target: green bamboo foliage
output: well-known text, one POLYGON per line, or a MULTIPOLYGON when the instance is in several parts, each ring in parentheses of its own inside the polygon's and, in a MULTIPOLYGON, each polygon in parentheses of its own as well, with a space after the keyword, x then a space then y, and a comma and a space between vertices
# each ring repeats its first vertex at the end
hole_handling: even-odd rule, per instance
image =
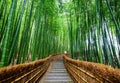
POLYGON ((4 45, 2 55, 1 64, 0 65, 2 66, 6 65, 4 66, 8 65, 8 58, 11 56, 7 56, 9 51, 8 52, 9 46, 8 48, 9 43, 8 43, 10 40, 9 36, 10 32, 10 30, 13 28, 11 26, 13 21, 12 18, 14 18, 16 7, 17 1, 14 0, 11 5, 10 12, 8 19, 8 25, 6 26, 7 30, 6 28, 6 33, 4 41, 4 45))
POLYGON ((72 54, 71 55, 72 58, 81 60, 97 62, 113 66, 119 68, 120 66, 120 31, 119 27, 120 23, 120 10, 119 12, 120 5, 120 1, 118 0, 0 0, 0 67, 5 66, 23 63, 36 60, 41 59, 50 55, 51 54, 59 53, 63 53, 65 51, 72 54))
POLYGON ((40 22, 40 18, 41 14, 40 16, 41 10, 40 10, 42 7, 41 1, 39 1, 39 3, 36 9, 36 13, 35 26, 33 36, 34 37, 33 41, 33 45, 32 49, 33 47, 32 52, 32 61, 36 60, 35 59, 35 55, 38 55, 35 53, 37 53, 36 51, 37 47, 36 49, 37 45, 38 41, 37 43, 38 32, 40 29, 39 30, 40 26, 39 28, 40 22), (39 11, 39 12, 38 13, 38 11, 39 11))
MULTIPOLYGON (((106 0, 107 1, 99 0, 94 0, 96 1, 90 0, 92 1, 84 0, 85 1, 79 0, 72 0, 73 7, 71 6, 69 7, 72 7, 70 11, 68 7, 68 11, 70 16, 67 16, 68 20, 68 26, 70 34, 70 36, 69 34, 70 40, 71 52, 74 57, 72 58, 78 58, 79 55, 79 58, 84 60, 97 62, 104 63, 110 65, 114 67, 119 67, 120 62, 119 61, 119 51, 114 50, 117 49, 119 50, 119 46, 115 46, 115 42, 116 43, 119 45, 119 24, 118 19, 116 20, 114 13, 117 14, 117 18, 118 16, 118 12, 112 10, 113 7, 118 8, 118 4, 117 6, 113 5, 114 4, 114 0, 110 1, 106 0), (112 38, 116 38, 118 40, 116 41, 112 40, 112 38), (76 29, 75 33, 74 30, 74 29, 76 29), (95 16, 96 13, 96 18, 95 16), (75 24, 74 26, 72 25, 75 24), (113 33, 110 32, 112 31, 113 33), (75 17, 75 21, 74 19, 75 17), (111 25, 112 24, 114 25, 111 25), (77 43, 78 42, 80 43, 77 43), (73 50, 74 49, 76 50, 73 50), (84 56, 81 56, 82 55, 84 56)), ((70 1, 69 5, 71 3, 70 1)), ((115 3, 116 5, 116 2, 115 3)))
MULTIPOLYGON (((14 33, 16 33, 12 36, 14 36, 13 39, 12 44, 10 50, 9 56, 10 56, 8 60, 10 65, 12 58, 12 57, 15 57, 15 55, 11 53, 15 53, 16 55, 17 49, 16 51, 18 43, 19 38, 18 40, 19 36, 21 23, 25 9, 26 3, 26 1, 24 0, 23 3, 23 8, 21 8, 20 15, 18 16, 19 20, 18 18, 16 24, 15 22, 16 29, 14 33)), ((14 60, 16 58, 12 59, 14 60)), ((22 5, 22 0, 21 3, 22 5)), ((19 8, 20 10, 20 7, 19 8)))

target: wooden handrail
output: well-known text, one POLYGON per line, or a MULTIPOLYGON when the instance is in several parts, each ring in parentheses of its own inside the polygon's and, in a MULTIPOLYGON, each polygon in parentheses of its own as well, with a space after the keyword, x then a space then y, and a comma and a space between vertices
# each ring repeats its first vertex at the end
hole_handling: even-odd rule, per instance
POLYGON ((48 57, 44 59, 38 60, 33 62, 22 64, 20 64, 12 66, 5 67, 0 69, 0 83, 6 83, 10 82, 15 83, 19 82, 24 83, 28 81, 29 83, 29 80, 33 80, 33 78, 35 82, 36 77, 38 80, 40 76, 41 77, 45 72, 49 66, 50 65, 51 57, 50 55, 49 57, 48 57))
POLYGON ((76 83, 79 83, 80 81, 84 81, 85 83, 90 83, 90 82, 92 83, 93 80, 95 83, 120 83, 120 71, 119 69, 115 69, 109 66, 97 63, 90 62, 84 61, 82 61, 74 60, 66 56, 64 56, 64 63, 68 72, 69 72, 73 79, 73 81, 74 79, 76 83), (78 78, 75 78, 76 77, 78 78), (84 79, 85 79, 87 80, 85 80, 84 79), (88 82, 86 82, 85 81, 86 81, 88 82))

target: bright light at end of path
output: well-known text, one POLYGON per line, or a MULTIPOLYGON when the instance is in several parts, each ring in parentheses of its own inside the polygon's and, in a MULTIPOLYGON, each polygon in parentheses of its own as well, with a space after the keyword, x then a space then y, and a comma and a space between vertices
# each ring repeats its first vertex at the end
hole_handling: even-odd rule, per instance
POLYGON ((68 51, 64 51, 65 55, 67 52, 68 51))

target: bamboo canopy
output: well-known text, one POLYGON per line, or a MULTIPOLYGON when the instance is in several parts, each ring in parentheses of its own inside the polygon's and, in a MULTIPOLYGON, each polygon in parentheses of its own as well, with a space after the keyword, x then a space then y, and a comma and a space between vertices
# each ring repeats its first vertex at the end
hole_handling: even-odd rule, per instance
POLYGON ((71 58, 86 61, 97 62, 103 64, 109 65, 115 68, 120 68, 120 13, 120 0, 0 0, 0 67, 17 64, 26 63, 30 61, 34 61, 39 59, 43 59, 51 54, 63 53, 64 51, 69 53, 71 54, 71 58))

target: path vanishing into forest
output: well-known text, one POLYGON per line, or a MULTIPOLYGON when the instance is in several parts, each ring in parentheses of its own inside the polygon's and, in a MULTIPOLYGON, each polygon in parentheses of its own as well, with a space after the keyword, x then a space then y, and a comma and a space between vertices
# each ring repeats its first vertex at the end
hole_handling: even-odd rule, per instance
POLYGON ((68 74, 63 62, 63 59, 58 59, 60 60, 56 60, 52 62, 50 67, 47 71, 46 73, 40 81, 39 83, 73 83, 72 79, 70 78, 69 74, 68 74))
POLYGON ((10 66, 2 68, 0 68, 0 83, 35 83, 120 83, 120 71, 119 69, 115 69, 109 66, 102 64, 92 62, 82 61, 71 59, 69 54, 57 54, 53 55, 50 55, 50 56, 40 60, 37 60, 33 62, 23 64, 13 65, 15 66, 10 66))

